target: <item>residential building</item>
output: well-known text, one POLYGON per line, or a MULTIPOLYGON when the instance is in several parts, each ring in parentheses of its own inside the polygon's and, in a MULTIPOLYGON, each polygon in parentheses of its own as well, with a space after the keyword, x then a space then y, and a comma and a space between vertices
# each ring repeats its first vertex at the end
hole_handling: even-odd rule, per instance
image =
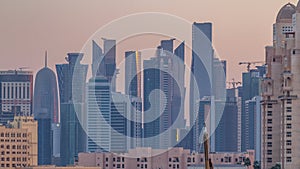
POLYGON ((300 119, 298 113, 300 103, 299 101, 300 79, 299 75, 300 71, 299 67, 300 63, 299 57, 300 53, 300 2, 296 6, 290 3, 283 6, 278 13, 275 24, 273 26, 273 46, 266 46, 266 56, 265 63, 267 66, 267 73, 262 83, 262 124, 261 128, 262 134, 262 152, 261 157, 262 168, 270 168, 276 164, 280 164, 282 168, 288 169, 297 168, 300 166, 300 152, 298 151, 299 141, 300 119))
POLYGON ((0 159, 1 157, 0 164, 0 168, 7 168, 22 167, 33 166, 38 164, 38 124, 32 116, 15 116, 13 121, 9 122, 7 126, 0 126, 0 153, 1 151, 0 159))

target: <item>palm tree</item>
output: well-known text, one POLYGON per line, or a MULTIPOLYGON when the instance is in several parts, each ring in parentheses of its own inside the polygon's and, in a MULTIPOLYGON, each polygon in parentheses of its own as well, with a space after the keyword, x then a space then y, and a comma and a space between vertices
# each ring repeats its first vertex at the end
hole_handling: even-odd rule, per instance
POLYGON ((260 164, 258 161, 255 161, 253 165, 254 169, 261 169, 260 164))
POLYGON ((251 162, 249 158, 246 158, 244 161, 244 165, 247 166, 248 169, 250 165, 251 167, 251 162))

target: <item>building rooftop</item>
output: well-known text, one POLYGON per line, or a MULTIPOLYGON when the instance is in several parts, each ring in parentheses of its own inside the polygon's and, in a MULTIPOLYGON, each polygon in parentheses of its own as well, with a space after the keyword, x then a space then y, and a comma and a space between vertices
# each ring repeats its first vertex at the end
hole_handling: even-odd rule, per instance
MULTIPOLYGON (((279 12, 277 16, 276 22, 278 23, 279 22, 283 22, 285 20, 292 19, 292 16, 295 12, 296 14, 296 6, 290 3, 288 3, 282 7, 279 12)), ((299 6, 299 3, 298 4, 299 6)))

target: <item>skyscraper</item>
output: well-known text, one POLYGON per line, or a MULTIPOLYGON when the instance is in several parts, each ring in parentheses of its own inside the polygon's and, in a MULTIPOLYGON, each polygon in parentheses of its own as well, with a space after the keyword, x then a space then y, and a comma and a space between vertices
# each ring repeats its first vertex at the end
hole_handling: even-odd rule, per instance
POLYGON ((109 81, 104 77, 98 77, 90 79, 87 86, 87 123, 88 145, 88 152, 104 151, 103 152, 107 151, 111 151, 111 87, 109 81))
POLYGON ((299 168, 300 164, 299 139, 300 119, 298 113, 300 103, 299 102, 300 79, 299 78, 300 73, 299 68, 300 62, 299 58, 300 44, 300 3, 299 1, 297 7, 290 3, 287 4, 282 7, 277 15, 276 22, 273 26, 273 46, 266 46, 266 58, 267 72, 265 77, 262 82, 262 124, 261 128, 262 134, 262 150, 261 159, 263 168, 270 168, 279 162, 282 168, 299 168))
POLYGON ((151 60, 144 60, 144 70, 143 68, 144 74, 143 80, 144 82, 144 98, 143 102, 144 112, 144 130, 143 132, 145 140, 144 145, 146 147, 159 148, 159 140, 158 136, 160 132, 160 122, 158 116, 159 118, 160 112, 160 96, 156 89, 160 89, 160 70, 156 67, 158 63, 156 59, 154 58, 149 59, 151 60))
POLYGON ((35 119, 38 121, 38 138, 39 142, 38 147, 38 165, 47 165, 51 164, 53 148, 53 139, 57 139, 51 136, 53 132, 51 129, 52 124, 57 124, 59 119, 58 108, 58 101, 57 84, 56 77, 53 71, 47 67, 47 54, 45 57, 45 67, 43 68, 36 74, 34 92, 34 108, 33 110, 35 119))
POLYGON ((196 150, 196 146, 198 143, 196 137, 201 133, 197 133, 195 127, 192 125, 198 122, 197 121, 196 117, 200 116, 196 114, 198 111, 200 105, 196 103, 200 100, 205 96, 211 96, 212 89, 210 76, 212 76, 213 55, 212 42, 212 23, 197 23, 195 22, 192 26, 192 62, 191 67, 190 88, 190 101, 189 106, 190 116, 190 122, 191 130, 193 133, 193 140, 194 150, 196 150))
POLYGON ((61 150, 60 148, 61 156, 61 163, 63 166, 73 164, 77 158, 78 152, 82 152, 86 151, 86 135, 84 131, 84 123, 86 116, 84 112, 84 107, 85 87, 87 70, 88 66, 80 64, 80 62, 83 57, 83 53, 68 53, 66 60, 69 64, 60 64, 56 65, 58 79, 60 99, 60 109, 61 131, 61 150))
POLYGON ((142 97, 141 70, 141 52, 137 51, 129 51, 125 52, 125 93, 128 97, 130 99, 126 102, 132 103, 127 105, 130 107, 130 112, 129 110, 130 115, 130 119, 127 121, 130 126, 130 135, 131 139, 130 148, 141 147, 142 145, 142 139, 141 141, 142 135, 142 97))
POLYGON ((125 94, 130 95, 128 96, 134 97, 141 98, 141 52, 135 51, 128 51, 126 52, 125 53, 125 94))
POLYGON ((104 51, 94 40, 92 45, 93 49, 93 56, 92 71, 93 76, 102 76, 106 77, 109 81, 111 83, 112 87, 111 86, 112 91, 116 91, 116 73, 117 75, 116 68, 116 40, 112 40, 103 38, 102 37, 103 41, 104 51))
POLYGON ((255 131, 253 123, 254 119, 254 112, 250 111, 246 111, 246 102, 249 100, 253 100, 251 99, 255 97, 260 95, 260 87, 261 83, 260 82, 265 72, 263 70, 262 72, 258 69, 253 69, 248 72, 244 72, 242 76, 242 107, 241 122, 242 126, 241 131, 242 138, 241 139, 242 143, 241 145, 241 149, 243 152, 249 149, 254 149, 254 133, 255 131))
POLYGON ((0 98, 0 108, 1 112, 9 112, 15 114, 19 114, 19 113, 27 115, 31 115, 32 113, 33 87, 33 72, 29 71, 17 70, 11 70, 7 71, 0 71, 0 98))
POLYGON ((247 100, 245 104, 246 119, 250 119, 248 120, 247 121, 246 128, 251 128, 251 130, 245 130, 248 132, 243 136, 246 137, 247 143, 246 147, 251 147, 248 149, 252 149, 255 150, 255 159, 256 161, 260 161, 261 155, 261 112, 261 104, 260 106, 261 97, 259 96, 257 96, 250 100, 247 100))
POLYGON ((220 120, 219 124, 216 129, 215 139, 216 144, 215 148, 216 152, 238 152, 238 102, 237 89, 235 88, 230 88, 232 89, 227 89, 227 97, 225 105, 223 114, 220 120))
POLYGON ((148 141, 152 144, 161 148, 167 148, 171 146, 172 133, 168 129, 184 128, 183 101, 183 97, 185 93, 184 82, 184 59, 184 43, 180 44, 176 51, 179 56, 175 56, 173 52, 173 43, 174 39, 162 40, 160 45, 157 49, 155 57, 144 61, 144 108, 145 114, 144 119, 151 122, 144 124, 144 135, 146 138, 156 136, 155 141, 148 141), (154 144, 154 142, 159 142, 159 144, 154 144), (159 93, 158 90, 164 94, 159 93))

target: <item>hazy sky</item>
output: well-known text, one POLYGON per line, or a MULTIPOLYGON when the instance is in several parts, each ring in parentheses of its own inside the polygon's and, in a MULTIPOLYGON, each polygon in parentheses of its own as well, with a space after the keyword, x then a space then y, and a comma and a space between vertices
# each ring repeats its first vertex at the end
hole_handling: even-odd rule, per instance
MULTIPOLYGON (((88 0, 90 1, 69 0, 0 0, 0 48, 1 54, 0 69, 15 69, 21 67, 29 67, 35 72, 44 65, 44 51, 48 49, 49 57, 49 66, 53 68, 56 63, 65 63, 64 58, 68 52, 75 52, 80 50, 88 38, 97 30, 102 26, 117 18, 130 14, 141 12, 160 12, 169 13, 183 18, 191 22, 204 22, 208 21, 213 23, 213 39, 214 45, 219 54, 221 59, 226 59, 228 62, 228 79, 234 78, 239 79, 242 71, 246 70, 246 66, 238 66, 239 61, 264 61, 264 46, 272 44, 272 25, 280 8, 289 1, 285 0, 194 0, 88 0)), ((291 0, 290 2, 296 4, 297 0, 291 0)))

